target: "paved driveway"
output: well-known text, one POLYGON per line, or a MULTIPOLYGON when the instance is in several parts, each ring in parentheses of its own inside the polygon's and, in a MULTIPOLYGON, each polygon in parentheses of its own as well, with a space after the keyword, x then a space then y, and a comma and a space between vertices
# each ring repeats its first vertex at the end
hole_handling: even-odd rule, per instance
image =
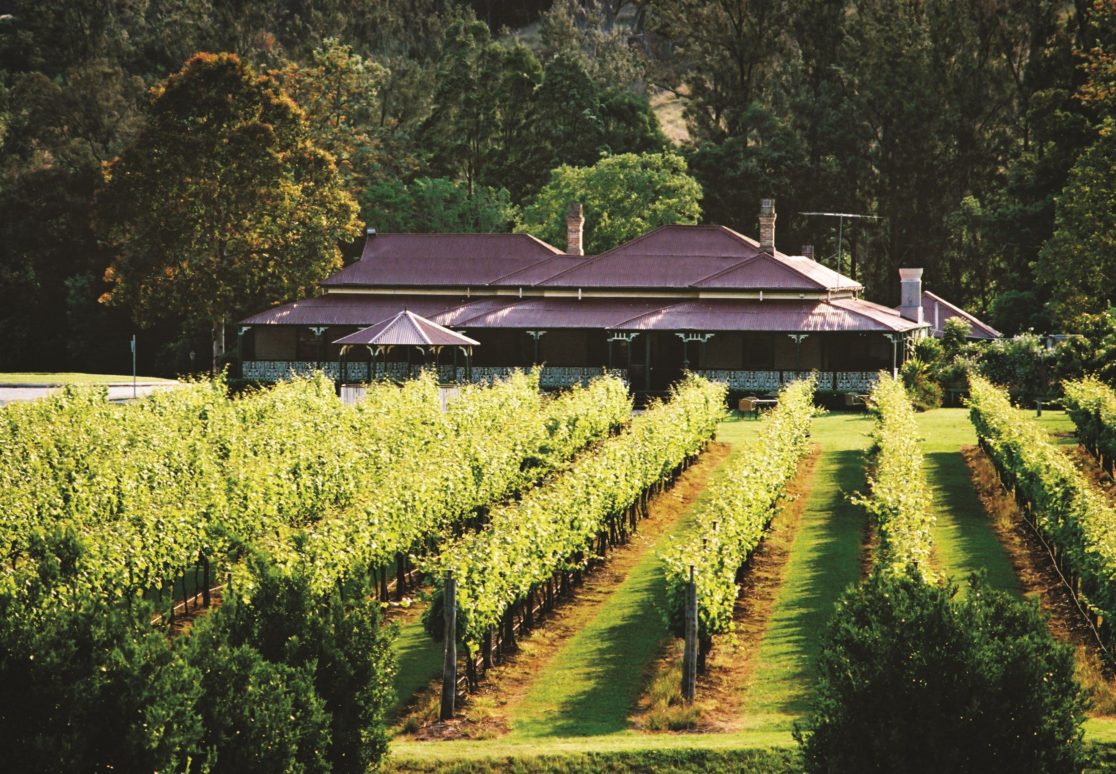
MULTIPOLYGON (((39 399, 60 388, 60 385, 24 385, 0 384, 0 405, 17 401, 27 401, 39 399)), ((136 383, 135 393, 138 398, 157 390, 175 389, 184 385, 178 382, 141 382, 136 383)), ((133 398, 133 385, 129 383, 112 383, 108 385, 108 396, 110 401, 125 401, 133 398)))

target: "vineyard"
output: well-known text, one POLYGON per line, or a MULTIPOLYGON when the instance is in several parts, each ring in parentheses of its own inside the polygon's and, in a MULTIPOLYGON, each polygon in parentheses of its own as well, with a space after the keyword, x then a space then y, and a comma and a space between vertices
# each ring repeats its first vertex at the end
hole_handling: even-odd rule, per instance
POLYGON ((868 454, 867 495, 860 498, 860 502, 873 520, 878 537, 876 563, 890 572, 899 573, 912 569, 928 578, 932 578, 931 564, 933 515, 930 510, 930 500, 919 440, 919 429, 914 409, 901 382, 886 375, 879 380, 871 395, 875 423, 872 434, 873 444, 868 454))
MULTIPOLYGON (((433 377, 373 386, 361 402, 344 406, 324 377, 301 379, 231 397, 220 379, 116 406, 96 388, 69 388, 45 400, 0 409, 0 680, 0 726, 13 770, 366 770, 377 765, 424 770, 452 761, 569 753, 569 744, 639 766, 663 753, 772 748, 754 763, 793 771, 791 728, 807 713, 825 629, 845 588, 872 588, 877 574, 936 588, 981 568, 1011 596, 1026 585, 1025 562, 983 509, 964 449, 979 445, 1095 637, 1094 651, 1110 653, 1116 602, 1116 505, 1077 468, 1056 434, 1074 432, 1103 475, 1111 466, 1115 395, 1091 379, 1065 385, 1067 412, 1031 422, 992 384, 974 377, 969 421, 960 409, 916 413, 901 381, 881 375, 863 412, 820 412, 810 378, 788 384, 759 420, 727 413, 724 385, 689 376, 664 399, 635 412, 626 385, 610 376, 556 394, 540 392, 537 371, 470 388, 443 407, 433 377)), ((1100 714, 1089 721, 1090 739, 1116 741, 1116 727, 1100 714)))

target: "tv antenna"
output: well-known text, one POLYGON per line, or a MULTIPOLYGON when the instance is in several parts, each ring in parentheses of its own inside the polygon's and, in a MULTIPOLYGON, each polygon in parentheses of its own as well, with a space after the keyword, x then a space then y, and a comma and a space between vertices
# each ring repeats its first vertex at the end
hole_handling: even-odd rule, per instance
POLYGON ((836 272, 841 273, 843 261, 843 224, 845 219, 856 219, 879 220, 884 218, 881 216, 862 214, 831 212, 800 212, 799 214, 806 216, 835 217, 839 220, 839 236, 836 272))

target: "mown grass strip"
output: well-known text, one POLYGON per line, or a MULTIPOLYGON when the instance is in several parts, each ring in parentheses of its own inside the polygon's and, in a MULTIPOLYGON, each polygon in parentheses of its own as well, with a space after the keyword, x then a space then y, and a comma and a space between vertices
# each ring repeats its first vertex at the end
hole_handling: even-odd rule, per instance
POLYGON ((936 563, 945 577, 950 577, 960 585, 973 573, 983 570, 991 587, 1021 595, 1021 587, 1014 569, 977 495, 961 452, 962 447, 976 445, 976 435, 964 409, 951 409, 937 409, 918 415, 918 421, 928 482, 932 491, 937 518, 933 531, 936 563))
POLYGON ((411 701, 415 694, 430 683, 441 671, 443 659, 443 645, 432 641, 425 631, 420 614, 415 616, 400 625, 392 646, 396 659, 396 673, 393 680, 393 687, 396 695, 388 711, 389 716, 395 717, 401 708, 411 701))
POLYGON ((812 424, 812 440, 822 445, 822 452, 772 614, 759 648, 754 675, 745 690, 744 723, 747 728, 789 730, 795 720, 807 710, 813 666, 820 650, 820 636, 842 590, 859 579, 862 541, 867 519, 862 509, 848 501, 845 494, 865 487, 863 453, 869 444, 870 417, 862 414, 837 413, 817 417, 812 424))

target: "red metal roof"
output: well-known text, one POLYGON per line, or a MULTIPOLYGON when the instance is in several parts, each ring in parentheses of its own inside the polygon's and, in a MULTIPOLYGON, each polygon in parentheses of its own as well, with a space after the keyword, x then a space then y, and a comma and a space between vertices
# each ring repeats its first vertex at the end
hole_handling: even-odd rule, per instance
POLYGON ((747 290, 812 291, 842 288, 861 288, 860 284, 806 257, 761 253, 755 241, 724 226, 666 225, 600 255, 557 273, 538 284, 546 286, 577 287, 666 288, 710 287, 747 290))
POLYGON ((367 237, 361 260, 347 267, 323 282, 325 286, 335 287, 340 286, 483 286, 513 273, 522 271, 563 253, 557 249, 527 234, 383 234, 367 237))
POLYGON ((391 317, 404 309, 409 309, 428 318, 459 305, 467 299, 457 296, 437 296, 373 295, 332 293, 324 296, 311 298, 274 307, 242 320, 241 325, 306 325, 369 326, 391 317))
POLYGON ((806 256, 792 255, 777 252, 775 258, 784 264, 808 277, 824 287, 831 289, 845 288, 850 289, 863 287, 860 283, 806 256))
POLYGON ((687 288, 706 277, 719 273, 757 254, 758 249, 752 241, 722 226, 697 226, 667 225, 656 229, 600 255, 586 260, 577 266, 555 274, 539 284, 546 286, 574 287, 687 288))
POLYGON ((794 290, 801 290, 815 292, 827 288, 824 284, 788 266, 783 262, 768 254, 762 253, 694 283, 696 287, 711 288, 736 288, 794 290))
POLYGON ((614 326, 616 330, 722 331, 821 332, 896 332, 910 330, 919 326, 896 315, 883 315, 872 305, 856 299, 825 300, 748 300, 726 299, 687 301, 663 307, 614 326))
POLYGON ((396 316, 334 341, 335 344, 348 345, 372 345, 449 346, 470 346, 479 345, 477 341, 450 330, 410 311, 400 311, 396 316))
POLYGON ((970 338, 987 339, 1002 337, 1002 333, 993 328, 969 313, 929 291, 924 290, 922 294, 922 304, 924 320, 929 324, 935 335, 941 335, 944 331, 947 320, 955 317, 960 318, 970 324, 970 338))
POLYGON ((515 286, 527 287, 542 283, 545 280, 557 274, 579 266, 592 259, 582 256, 560 254, 543 260, 528 267, 510 273, 491 282, 491 285, 517 287, 515 286))
POLYGON ((606 299, 596 298, 580 300, 573 298, 530 298, 484 309, 479 304, 463 306, 452 324, 468 328, 555 329, 585 328, 592 329, 608 329, 634 317, 645 314, 663 306, 665 301, 661 299, 606 299))

